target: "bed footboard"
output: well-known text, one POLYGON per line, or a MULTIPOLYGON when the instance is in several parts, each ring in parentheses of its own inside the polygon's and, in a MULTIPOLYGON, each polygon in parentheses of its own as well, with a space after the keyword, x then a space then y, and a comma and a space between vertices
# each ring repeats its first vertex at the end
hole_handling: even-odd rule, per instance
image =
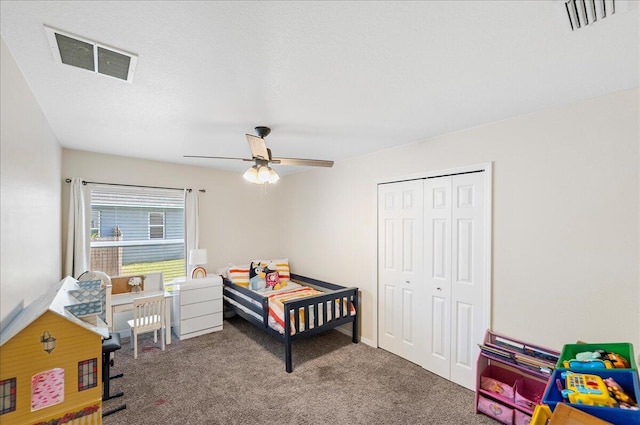
POLYGON ((233 284, 229 279, 224 279, 224 285, 243 295, 243 297, 228 291, 224 291, 224 296, 242 306, 242 309, 224 299, 225 304, 239 315, 253 324, 261 328, 284 342, 285 346, 285 364, 287 373, 291 373, 293 369, 292 364, 291 344, 295 340, 320 333, 345 324, 352 323, 352 343, 358 343, 358 288, 354 287, 346 288, 342 286, 291 273, 291 280, 302 285, 316 287, 322 290, 321 294, 283 302, 285 332, 282 334, 268 326, 269 304, 268 298, 246 288, 233 284), (250 314, 247 309, 254 313, 250 314), (262 320, 256 318, 261 316, 262 320))
POLYGON ((289 374, 292 370, 291 343, 297 339, 313 335, 352 322, 352 343, 358 343, 358 313, 358 288, 353 287, 347 288, 298 275, 291 274, 291 278, 295 281, 321 287, 330 291, 314 296, 284 302, 284 318, 285 324, 284 329, 293 331, 284 333, 286 370, 289 374), (310 315, 312 309, 316 314, 310 315), (291 324, 291 317, 295 319, 291 324), (299 319, 302 315, 303 320, 299 319), (294 314, 298 312, 303 314, 294 314))

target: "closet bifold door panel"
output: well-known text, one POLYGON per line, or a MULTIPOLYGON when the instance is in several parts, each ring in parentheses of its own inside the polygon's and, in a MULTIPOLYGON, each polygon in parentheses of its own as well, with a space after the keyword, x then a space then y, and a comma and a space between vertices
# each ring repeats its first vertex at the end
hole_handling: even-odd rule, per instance
POLYGON ((427 297, 424 301, 427 317, 428 326, 426 351, 423 357, 423 367, 440 376, 450 380, 451 340, 451 269, 451 177, 442 177, 425 180, 425 213, 424 217, 425 239, 425 257, 426 267, 425 280, 427 297))
POLYGON ((424 304, 427 317, 426 349, 423 358, 422 367, 471 390, 475 387, 475 360, 479 351, 477 344, 482 341, 484 333, 483 316, 484 312, 485 246, 485 209, 484 176, 481 172, 425 179, 424 189, 424 253, 426 297, 424 304))
POLYGON ((425 350, 426 322, 424 302, 426 296, 424 282, 423 226, 424 222, 423 209, 423 180, 412 180, 402 182, 379 184, 378 189, 378 336, 379 347, 417 364, 422 364, 425 350))

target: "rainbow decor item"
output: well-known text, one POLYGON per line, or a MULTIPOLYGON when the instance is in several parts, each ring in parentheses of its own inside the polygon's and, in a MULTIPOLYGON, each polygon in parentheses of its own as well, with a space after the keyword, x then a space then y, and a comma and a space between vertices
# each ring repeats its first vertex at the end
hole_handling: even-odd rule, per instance
POLYGON ((200 266, 193 268, 191 276, 193 278, 191 279, 202 278, 203 278, 207 276, 207 273, 205 268, 200 266))

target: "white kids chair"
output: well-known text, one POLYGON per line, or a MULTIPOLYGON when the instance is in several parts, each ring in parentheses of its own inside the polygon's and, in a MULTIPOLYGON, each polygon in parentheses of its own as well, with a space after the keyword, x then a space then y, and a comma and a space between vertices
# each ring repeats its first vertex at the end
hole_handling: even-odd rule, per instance
POLYGON ((137 338, 139 334, 154 331, 154 343, 157 343, 157 336, 159 329, 161 336, 161 348, 165 351, 165 333, 163 332, 165 305, 164 307, 165 299, 164 295, 152 296, 137 298, 133 302, 133 319, 126 321, 130 327, 132 345, 134 350, 134 358, 137 359, 137 338))

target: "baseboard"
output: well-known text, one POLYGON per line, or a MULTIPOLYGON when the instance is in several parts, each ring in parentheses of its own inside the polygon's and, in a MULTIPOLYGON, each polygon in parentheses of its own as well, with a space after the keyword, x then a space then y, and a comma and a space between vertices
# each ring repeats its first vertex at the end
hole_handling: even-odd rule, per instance
MULTIPOLYGON (((365 344, 374 348, 378 348, 373 344, 373 341, 367 338, 360 337, 359 341, 365 344)), ((352 331, 341 327, 337 327, 336 330, 350 337, 352 337, 352 331)))
POLYGON ((361 336, 360 341, 360 342, 365 344, 374 348, 376 348, 378 347, 374 345, 373 341, 367 338, 362 338, 361 336))

